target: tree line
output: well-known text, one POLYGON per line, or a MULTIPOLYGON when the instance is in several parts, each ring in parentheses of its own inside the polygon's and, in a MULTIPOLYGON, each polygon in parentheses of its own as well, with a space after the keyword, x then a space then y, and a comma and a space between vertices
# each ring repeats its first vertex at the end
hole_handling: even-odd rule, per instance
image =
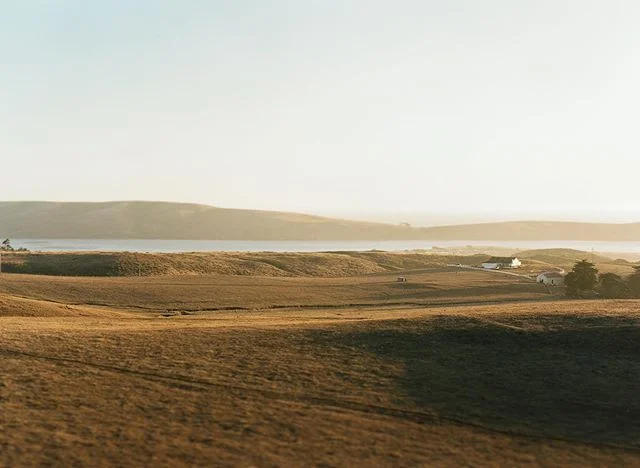
POLYGON ((607 273, 599 274, 598 270, 594 264, 586 260, 582 260, 574 265, 572 271, 568 273, 565 279, 566 294, 570 297, 575 298, 588 298, 592 297, 615 298, 640 298, 640 265, 634 266, 634 271, 630 276, 625 277, 612 273, 607 273))
POLYGON ((0 242, 0 251, 14 252, 26 252, 29 250, 27 249, 22 247, 18 248, 17 249, 12 246, 10 239, 6 238, 4 241, 0 242))

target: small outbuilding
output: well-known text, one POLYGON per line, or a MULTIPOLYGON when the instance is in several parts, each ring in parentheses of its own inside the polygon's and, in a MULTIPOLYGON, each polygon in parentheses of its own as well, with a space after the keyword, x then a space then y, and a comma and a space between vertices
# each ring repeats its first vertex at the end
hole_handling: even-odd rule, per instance
POLYGON ((506 268, 517 268, 522 265, 521 261, 515 257, 491 257, 490 259, 482 263, 482 267, 486 269, 490 269, 495 270, 506 268))
POLYGON ((543 272, 537 276, 536 281, 539 283, 544 284, 550 286, 560 286, 564 285, 565 277, 561 273, 557 272, 543 272))

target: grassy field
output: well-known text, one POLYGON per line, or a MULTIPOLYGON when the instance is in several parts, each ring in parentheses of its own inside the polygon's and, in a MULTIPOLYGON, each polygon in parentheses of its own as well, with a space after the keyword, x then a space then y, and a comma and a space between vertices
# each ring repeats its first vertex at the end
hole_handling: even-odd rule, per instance
POLYGON ((63 253, 16 252, 4 254, 4 271, 14 273, 72 276, 172 276, 214 274, 223 275, 286 277, 342 277, 409 269, 436 267, 458 262, 462 259, 473 264, 480 264, 488 255, 461 256, 447 255, 429 255, 414 253, 364 252, 284 253, 243 253, 223 252, 201 253, 131 253, 123 252, 107 253, 101 252, 63 253))
POLYGON ((546 288, 529 279, 492 272, 461 270, 454 268, 437 268, 402 272, 408 279, 408 283, 398 283, 396 273, 391 273, 342 278, 298 278, 223 276, 219 275, 111 278, 55 277, 24 275, 3 275, 0 284, 0 294, 36 299, 74 305, 88 304, 155 312, 180 311, 193 312, 211 310, 295 307, 306 308, 382 305, 386 304, 409 305, 487 301, 548 299, 552 296, 546 288))
POLYGON ((441 268, 410 272, 409 283, 395 283, 395 272, 344 278, 282 278, 223 276, 142 278, 77 278, 6 275, 0 276, 0 466, 56 465, 61 466, 309 466, 514 466, 518 465, 631 466, 640 464, 640 362, 640 301, 568 301, 555 299, 541 286, 523 278, 501 274, 441 268))
POLYGON ((77 253, 3 252, 3 272, 14 273, 62 276, 105 276, 109 277, 138 276, 229 275, 240 276, 299 277, 343 277, 417 269, 443 267, 450 264, 479 265, 490 257, 489 252, 505 255, 516 255, 525 262, 520 272, 534 275, 545 270, 559 268, 569 270, 575 262, 586 258, 592 260, 602 271, 614 272, 622 275, 632 273, 632 263, 586 252, 568 249, 550 249, 516 252, 496 251, 490 247, 483 247, 487 252, 470 248, 456 249, 447 252, 440 249, 416 252, 385 252, 381 251, 359 252, 282 253, 266 252, 255 253, 225 252, 169 254, 165 253, 87 252, 77 253))

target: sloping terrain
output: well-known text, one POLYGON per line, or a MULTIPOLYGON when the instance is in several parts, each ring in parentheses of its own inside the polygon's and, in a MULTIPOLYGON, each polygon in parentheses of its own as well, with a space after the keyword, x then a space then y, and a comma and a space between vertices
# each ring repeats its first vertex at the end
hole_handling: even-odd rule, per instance
POLYGON ((640 223, 622 224, 552 222, 532 221, 474 224, 420 228, 344 220, 294 213, 220 208, 206 205, 181 203, 128 201, 124 202, 85 203, 37 202, 0 202, 1 234, 6 237, 19 238, 163 239, 250 240, 440 240, 495 241, 574 240, 640 241, 640 223))
POLYGON ((540 270, 546 266, 550 266, 568 271, 572 268, 575 263, 585 259, 595 264, 601 273, 612 272, 623 276, 633 273, 636 264, 622 259, 613 259, 605 256, 583 251, 571 249, 542 249, 522 251, 514 253, 519 259, 523 260, 529 269, 540 270))
POLYGON ((572 264, 585 259, 595 263, 609 263, 614 260, 602 255, 592 254, 594 253, 571 249, 556 248, 554 249, 540 249, 521 251, 514 253, 514 255, 521 259, 534 260, 551 264, 556 264, 561 265, 572 264))
POLYGON ((342 220, 292 213, 251 210, 227 209, 197 204, 133 201, 128 202, 84 203, 26 202, 0 202, 0 216, 3 236, 17 238, 170 239, 262 240, 351 240, 416 239, 423 235, 420 230, 399 226, 342 220))
POLYGON ((489 272, 468 270, 459 271, 453 267, 411 271, 405 284, 396 281, 396 274, 389 273, 341 278, 290 278, 210 275, 204 276, 100 278, 60 277, 3 274, 0 281, 0 293, 44 301, 76 305, 88 304, 113 308, 129 308, 160 313, 168 311, 185 312, 232 309, 250 309, 292 307, 309 308, 381 305, 412 305, 511 300, 546 300, 551 297, 547 288, 529 279, 489 272))
POLYGON ((23 298, 4 294, 0 294, 0 317, 54 317, 77 316, 80 314, 69 306, 49 302, 23 298))
POLYGON ((562 222, 548 221, 519 221, 515 222, 489 223, 431 227, 425 230, 429 239, 442 239, 478 241, 492 240, 497 241, 538 241, 542 240, 603 241, 640 241, 640 223, 629 223, 623 224, 603 223, 562 222))
POLYGON ((487 259, 486 255, 465 256, 409 254, 378 252, 294 253, 231 253, 225 252, 164 254, 126 253, 43 253, 16 252, 3 254, 3 271, 13 273, 72 276, 123 276, 198 275, 209 274, 282 277, 287 276, 339 277, 443 266, 452 263, 478 264, 487 259))
MULTIPOLYGON (((431 268, 441 268, 453 264, 478 266, 490 257, 484 254, 466 255, 453 255, 426 253, 377 252, 274 253, 236 253, 228 252, 167 254, 163 253, 94 252, 74 253, 70 252, 48 253, 15 252, 2 254, 2 271, 10 273, 61 276, 107 276, 114 277, 147 276, 222 275, 274 277, 351 277, 372 274, 401 272, 431 268)), ((525 262, 518 273, 534 276, 543 271, 551 269, 570 270, 575 262, 584 259, 591 259, 602 272, 612 272, 622 275, 632 274, 634 263, 570 249, 546 249, 514 253, 525 262)))
POLYGON ((312 312, 226 313, 192 317, 140 318, 136 311, 119 320, 88 317, 29 318, 0 316, 0 466, 193 466, 198 465, 275 466, 636 466, 640 461, 640 408, 638 401, 640 322, 638 302, 572 302, 385 310, 348 309, 312 312))
POLYGON ((126 277, 75 277, 4 274, 0 275, 0 466, 301 466, 634 466, 640 464, 640 408, 637 397, 640 375, 640 301, 559 301, 543 286, 527 278, 502 273, 442 267, 402 270, 408 282, 396 282, 396 270, 342 278, 207 275, 126 277))

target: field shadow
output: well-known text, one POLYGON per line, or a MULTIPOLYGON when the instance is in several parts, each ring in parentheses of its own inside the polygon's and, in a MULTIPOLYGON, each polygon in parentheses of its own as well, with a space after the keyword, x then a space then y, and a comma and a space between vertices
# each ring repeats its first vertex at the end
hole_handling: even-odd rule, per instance
POLYGON ((380 300, 392 298, 402 298, 408 300, 423 300, 447 298, 472 298, 477 301, 477 297, 505 296, 518 295, 545 296, 549 294, 547 290, 539 284, 527 282, 509 283, 486 285, 476 285, 468 287, 444 287, 438 284, 424 282, 414 283, 399 283, 389 284, 383 294, 380 291, 380 285, 362 285, 362 291, 370 291, 371 297, 380 300))
POLYGON ((79 254, 69 253, 62 256, 43 253, 30 253, 22 255, 18 254, 3 259, 2 270, 7 273, 55 276, 116 276, 120 274, 115 257, 104 253, 83 253, 79 254))
POLYGON ((443 416, 502 430, 544 436, 561 437, 599 443, 620 444, 640 448, 640 326, 632 319, 605 317, 584 318, 555 315, 535 318, 535 328, 522 328, 525 319, 511 318, 505 323, 503 318, 493 320, 454 316, 444 316, 416 321, 395 321, 375 330, 352 331, 347 333, 319 333, 316 339, 372 353, 379 359, 402 363, 405 373, 396 379, 401 400, 426 410, 435 411, 443 416))

